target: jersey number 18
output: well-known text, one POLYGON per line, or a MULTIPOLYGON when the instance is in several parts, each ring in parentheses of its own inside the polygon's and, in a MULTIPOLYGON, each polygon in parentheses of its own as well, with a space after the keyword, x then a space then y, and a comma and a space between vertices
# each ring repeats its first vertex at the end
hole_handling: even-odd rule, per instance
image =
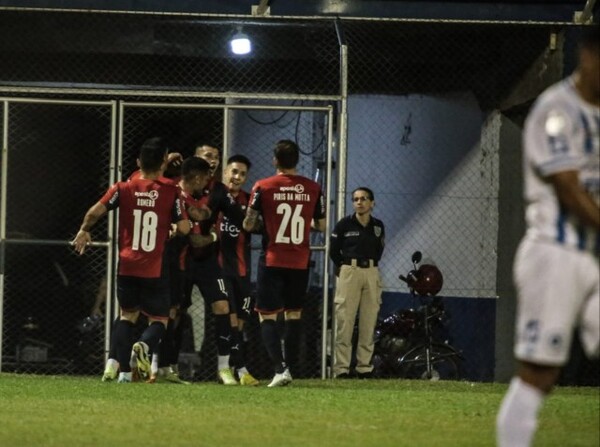
POLYGON ((154 211, 148 211, 144 213, 142 210, 137 209, 133 211, 134 218, 133 233, 132 249, 137 251, 141 248, 145 252, 152 252, 156 246, 157 233, 158 217, 154 211))

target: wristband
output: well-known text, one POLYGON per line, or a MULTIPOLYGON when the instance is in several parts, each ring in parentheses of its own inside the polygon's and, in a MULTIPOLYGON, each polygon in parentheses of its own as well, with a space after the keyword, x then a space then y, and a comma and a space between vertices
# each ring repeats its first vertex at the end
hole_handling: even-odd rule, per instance
POLYGON ((217 234, 215 233, 217 232, 211 232, 212 242, 216 242, 218 238, 217 234))

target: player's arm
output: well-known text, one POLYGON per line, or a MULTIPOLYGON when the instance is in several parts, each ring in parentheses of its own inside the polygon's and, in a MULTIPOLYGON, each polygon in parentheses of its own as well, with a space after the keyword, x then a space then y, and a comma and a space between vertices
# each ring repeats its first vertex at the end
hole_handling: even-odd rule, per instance
POLYGON ((89 209, 84 217, 81 227, 71 244, 74 246, 76 251, 81 255, 84 253, 87 246, 91 241, 91 236, 90 232, 94 226, 103 215, 107 213, 108 209, 103 203, 98 202, 89 209))
POLYGON ((320 219, 313 219, 312 223, 311 224, 311 229, 321 232, 325 232, 326 228, 326 220, 327 219, 324 218, 320 219))
POLYGON ((176 224, 176 228, 175 235, 178 236, 185 236, 189 234, 190 232, 191 226, 191 222, 187 219, 181 219, 183 220, 179 220, 176 224))
POLYGON ((319 191, 318 198, 313 217, 311 224, 311 229, 316 231, 325 232, 326 228, 326 219, 325 198, 322 192, 323 191, 319 191))
POLYGON ((589 193, 583 189, 579 181, 578 172, 574 170, 556 173, 545 177, 553 186, 559 201, 564 207, 576 216, 585 224, 597 229, 600 228, 600 208, 589 193))
POLYGON ((201 207, 189 206, 187 209, 188 214, 193 221, 199 222, 210 219, 212 212, 210 208, 205 205, 199 206, 201 207))
POLYGON ((217 241, 218 237, 217 233, 215 228, 211 228, 210 233, 206 235, 195 233, 190 234, 188 238, 191 246, 195 248, 201 248, 209 245, 217 241))

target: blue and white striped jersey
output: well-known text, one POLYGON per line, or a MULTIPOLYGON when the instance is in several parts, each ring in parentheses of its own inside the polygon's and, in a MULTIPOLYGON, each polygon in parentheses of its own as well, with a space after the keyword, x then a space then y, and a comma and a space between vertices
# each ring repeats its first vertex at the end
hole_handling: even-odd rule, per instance
POLYGON ((599 204, 600 202, 600 109, 584 101, 575 90, 573 78, 569 77, 547 89, 536 101, 525 123, 524 137, 524 163, 525 197, 527 203, 526 216, 529 237, 552 240, 557 243, 596 253, 600 253, 600 235, 598 229, 583 225, 577 218, 561 207, 551 184, 545 181, 545 177, 556 173, 573 170, 578 171, 581 184, 599 204))

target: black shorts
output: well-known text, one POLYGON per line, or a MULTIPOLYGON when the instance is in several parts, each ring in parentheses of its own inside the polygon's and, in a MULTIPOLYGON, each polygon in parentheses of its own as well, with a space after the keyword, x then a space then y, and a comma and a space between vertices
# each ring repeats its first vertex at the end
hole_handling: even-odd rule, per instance
POLYGON ((294 269, 274 267, 267 267, 263 264, 259 264, 257 274, 257 300, 255 310, 260 313, 269 314, 285 311, 302 310, 307 289, 309 273, 308 269, 294 269))
POLYGON ((192 296, 193 287, 197 286, 205 302, 209 304, 222 300, 229 301, 228 295, 221 269, 217 261, 216 255, 206 260, 200 261, 190 260, 187 265, 185 273, 184 288, 181 304, 181 308, 188 309, 192 303, 191 295, 192 296))
POLYGON ((253 301, 250 279, 247 277, 242 277, 235 275, 229 275, 224 277, 226 287, 229 294, 230 311, 231 313, 235 312, 238 318, 245 321, 249 320, 252 311, 253 301))
POLYGON ((145 278, 117 275, 117 295, 120 307, 126 311, 135 311, 139 310, 149 317, 153 317, 159 319, 168 318, 170 305, 170 286, 168 277, 152 278, 145 278))

